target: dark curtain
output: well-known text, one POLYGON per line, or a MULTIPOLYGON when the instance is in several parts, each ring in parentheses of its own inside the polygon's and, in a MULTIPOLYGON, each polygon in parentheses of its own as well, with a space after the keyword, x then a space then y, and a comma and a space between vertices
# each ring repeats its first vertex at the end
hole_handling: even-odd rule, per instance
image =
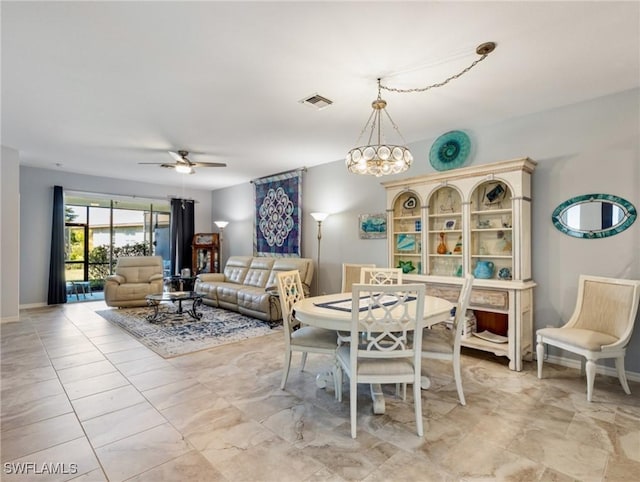
POLYGON ((191 245, 194 232, 194 201, 175 198, 170 201, 171 203, 170 236, 171 242, 170 250, 171 256, 171 273, 175 275, 179 275, 182 268, 191 268, 192 260, 192 250, 191 245))
POLYGON ((65 242, 64 238, 65 222, 65 217, 63 191, 62 186, 54 186, 52 226, 49 279, 48 294, 48 304, 50 305, 66 303, 65 257, 65 242))

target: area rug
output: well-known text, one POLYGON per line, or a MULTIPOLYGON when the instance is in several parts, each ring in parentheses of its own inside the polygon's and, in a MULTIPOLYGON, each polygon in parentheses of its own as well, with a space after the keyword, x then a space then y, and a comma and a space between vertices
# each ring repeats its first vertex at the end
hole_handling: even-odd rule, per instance
POLYGON ((99 310, 96 313, 125 330, 143 344, 164 358, 170 358, 250 338, 271 334, 282 329, 281 325, 272 327, 269 323, 237 313, 223 309, 210 307, 205 305, 197 308, 203 315, 201 320, 197 321, 186 314, 167 313, 161 321, 151 323, 145 318, 153 311, 147 307, 99 310))

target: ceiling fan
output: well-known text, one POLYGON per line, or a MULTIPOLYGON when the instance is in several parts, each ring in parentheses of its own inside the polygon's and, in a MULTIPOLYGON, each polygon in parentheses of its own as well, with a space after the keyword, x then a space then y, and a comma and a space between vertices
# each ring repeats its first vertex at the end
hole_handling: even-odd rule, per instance
POLYGON ((226 167, 226 163, 210 162, 193 162, 188 158, 189 152, 185 150, 178 150, 177 152, 173 151, 168 151, 175 161, 175 163, 142 162, 138 164, 146 164, 159 165, 162 167, 174 169, 177 172, 185 174, 191 174, 195 173, 194 167, 226 167))

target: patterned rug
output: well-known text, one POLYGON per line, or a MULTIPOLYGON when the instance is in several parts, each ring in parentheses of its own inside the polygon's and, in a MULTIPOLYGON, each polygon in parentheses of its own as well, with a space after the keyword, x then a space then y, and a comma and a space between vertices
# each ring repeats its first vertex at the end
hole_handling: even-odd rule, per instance
POLYGON ((185 313, 181 315, 171 311, 167 312, 161 321, 151 323, 145 318, 153 311, 146 307, 100 310, 96 313, 127 331, 143 344, 164 358, 170 358, 250 338, 271 334, 282 328, 281 324, 271 327, 269 323, 234 312, 204 305, 198 308, 198 312, 203 312, 202 320, 196 321, 185 313))

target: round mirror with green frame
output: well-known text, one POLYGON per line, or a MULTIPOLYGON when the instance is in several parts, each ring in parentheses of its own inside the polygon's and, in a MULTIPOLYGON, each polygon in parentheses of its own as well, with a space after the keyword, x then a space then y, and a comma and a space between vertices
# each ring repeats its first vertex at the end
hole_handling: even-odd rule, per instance
POLYGON ((636 208, 628 201, 615 195, 605 194, 587 194, 571 198, 559 205, 552 214, 552 220, 555 227, 562 232, 572 237, 590 239, 609 237, 624 231, 632 225, 637 216, 636 208))

